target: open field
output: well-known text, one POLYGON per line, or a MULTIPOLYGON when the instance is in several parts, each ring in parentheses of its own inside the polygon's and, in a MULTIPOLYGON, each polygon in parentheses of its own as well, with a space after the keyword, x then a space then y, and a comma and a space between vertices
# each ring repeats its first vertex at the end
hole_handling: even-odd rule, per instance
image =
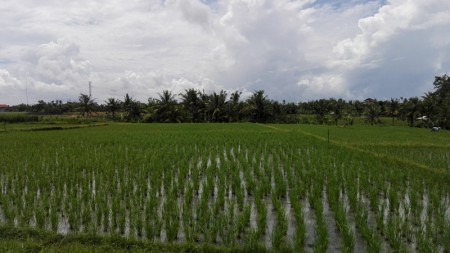
POLYGON ((116 124, 59 131, 16 131, 0 132, 0 236, 0 248, 57 251, 88 252, 92 250, 116 252, 132 249, 136 251, 241 251, 346 252, 450 252, 450 143, 450 132, 432 133, 428 130, 402 127, 372 127, 366 126, 340 127, 304 125, 210 124, 116 124))

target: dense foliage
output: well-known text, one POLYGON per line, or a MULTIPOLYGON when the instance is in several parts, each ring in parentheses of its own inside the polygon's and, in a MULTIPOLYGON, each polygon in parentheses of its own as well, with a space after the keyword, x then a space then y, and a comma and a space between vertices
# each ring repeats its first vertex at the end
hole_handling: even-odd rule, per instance
POLYGON ((422 97, 416 97, 385 100, 379 100, 368 98, 363 101, 355 100, 346 101, 341 99, 324 99, 295 103, 280 102, 269 99, 262 90, 255 91, 249 98, 242 100, 240 92, 234 92, 229 95, 223 90, 218 93, 214 92, 210 94, 194 89, 188 89, 177 95, 168 90, 164 90, 160 93, 158 98, 149 98, 147 103, 137 101, 126 93, 122 101, 116 98, 108 98, 103 104, 99 104, 88 95, 80 94, 79 101, 63 103, 59 100, 46 103, 40 100, 37 105, 28 106, 21 104, 10 109, 18 111, 29 111, 42 114, 60 114, 72 111, 78 111, 81 115, 90 116, 102 112, 110 119, 119 121, 175 123, 184 122, 234 122, 291 123, 340 124, 351 125, 355 119, 362 118, 372 125, 380 123, 379 117, 391 117, 393 126, 396 120, 406 121, 410 127, 426 127, 439 126, 450 130, 450 78, 445 75, 435 77, 433 92, 428 92, 422 97), (313 119, 301 116, 315 115, 313 119))
POLYGON ((25 113, 0 113, 0 122, 14 123, 23 122, 35 122, 39 120, 38 116, 25 113))

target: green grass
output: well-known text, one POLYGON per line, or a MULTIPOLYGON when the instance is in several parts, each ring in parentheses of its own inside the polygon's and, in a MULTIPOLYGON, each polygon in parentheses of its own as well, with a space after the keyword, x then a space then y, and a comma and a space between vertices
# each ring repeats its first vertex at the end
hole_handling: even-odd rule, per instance
POLYGON ((390 126, 382 127, 361 126, 343 127, 317 126, 303 126, 299 127, 290 125, 288 126, 276 126, 284 130, 289 129, 289 130, 311 135, 323 141, 330 142, 341 146, 359 149, 373 154, 377 154, 382 157, 418 164, 420 166, 431 168, 448 172, 450 173, 450 131, 443 131, 436 133, 432 132, 427 129, 402 127, 394 127, 390 126))
MULTIPOLYGON (((107 237, 94 236, 85 234, 64 236, 44 231, 29 229, 20 229, 8 227, 2 227, 0 230, 1 237, 0 242, 0 252, 75 252, 110 252, 114 253, 127 252, 215 252, 219 253, 224 252, 230 252, 230 249, 209 245, 175 244, 146 242, 118 237, 107 237)), ((243 248, 234 248, 232 252, 244 252, 243 248)))
POLYGON ((4 112, 0 112, 0 122, 12 123, 25 122, 37 122, 38 120, 38 116, 29 114, 27 113, 16 113, 4 112))

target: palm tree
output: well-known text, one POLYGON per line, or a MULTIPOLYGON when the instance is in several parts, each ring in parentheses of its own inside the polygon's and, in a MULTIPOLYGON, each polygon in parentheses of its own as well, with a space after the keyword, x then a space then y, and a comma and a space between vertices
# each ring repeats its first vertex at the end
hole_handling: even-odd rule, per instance
POLYGON ((380 107, 378 103, 369 103, 371 104, 366 104, 366 121, 370 123, 372 126, 377 123, 380 115, 380 107))
POLYGON ((435 95, 431 92, 427 92, 422 98, 423 98, 421 109, 422 113, 425 117, 426 116, 428 122, 427 123, 428 126, 433 126, 434 124, 435 115, 436 109, 436 103, 437 103, 435 95))
POLYGON ((436 99, 436 114, 437 124, 443 128, 450 129, 450 78, 447 74, 442 76, 436 76, 433 84, 435 89, 433 93, 436 99))
POLYGON ((121 106, 121 101, 117 99, 113 98, 108 98, 106 102, 106 106, 107 114, 113 119, 117 118, 115 114, 120 110, 121 106))
POLYGON ((92 115, 93 109, 93 108, 95 105, 94 99, 91 99, 91 96, 81 93, 79 97, 80 113, 80 115, 84 116, 88 116, 92 115))
POLYGON ((135 121, 133 122, 135 122, 140 120, 141 116, 141 107, 139 102, 134 100, 127 92, 124 98, 124 102, 122 104, 123 109, 126 113, 126 120, 129 122, 135 121))
POLYGON ((247 109, 250 115, 250 120, 255 122, 264 123, 268 121, 271 116, 271 106, 270 102, 264 94, 264 90, 258 90, 253 93, 251 97, 247 100, 248 107, 247 109))
POLYGON ((330 109, 330 105, 328 100, 324 99, 313 101, 311 106, 316 116, 317 122, 320 124, 324 124, 326 121, 326 116, 330 109))
POLYGON ((163 92, 159 94, 159 99, 156 100, 157 102, 155 113, 154 117, 157 122, 171 123, 180 122, 182 121, 182 117, 183 115, 182 110, 179 109, 175 99, 175 95, 173 95, 171 91, 167 90, 163 90, 163 92))
POLYGON ((209 104, 208 102, 207 107, 208 115, 210 115, 211 122, 222 122, 226 121, 226 101, 227 93, 224 91, 222 89, 218 95, 216 92, 212 92, 214 93, 210 95, 209 104))
POLYGON ((342 118, 342 112, 344 108, 345 102, 341 99, 337 100, 333 99, 331 99, 330 104, 332 117, 333 117, 336 127, 338 124, 338 120, 342 118))
POLYGON ((416 97, 412 97, 405 103, 403 105, 406 111, 406 115, 408 124, 410 127, 413 127, 415 123, 415 121, 418 115, 419 107, 420 100, 416 97))
POLYGON ((392 119, 392 125, 394 125, 394 121, 397 116, 398 118, 399 110, 399 101, 400 100, 391 98, 389 109, 389 114, 391 115, 392 119))
POLYGON ((277 123, 286 123, 287 121, 287 117, 285 100, 283 103, 279 103, 278 101, 271 101, 270 104, 271 102, 272 111, 273 121, 277 123))
POLYGON ((200 106, 200 101, 201 103, 199 96, 200 92, 192 88, 185 90, 185 93, 178 94, 181 98, 181 103, 188 114, 188 121, 191 122, 199 122, 200 120, 200 116, 199 112, 200 106))
POLYGON ((211 97, 207 94, 206 94, 204 90, 203 91, 199 93, 199 100, 200 98, 199 104, 199 108, 198 113, 199 111, 199 117, 201 117, 201 121, 206 122, 210 121, 210 119, 208 117, 207 106, 209 102, 210 98, 211 97))
POLYGON ((242 92, 234 91, 236 92, 231 93, 230 98, 230 99, 228 102, 228 117, 230 122, 236 122, 241 120, 241 114, 242 106, 242 102, 239 101, 241 96, 242 92))
POLYGON ((128 114, 127 115, 127 119, 129 122, 134 121, 132 122, 136 122, 140 121, 142 111, 140 102, 136 101, 131 101, 128 108, 129 108, 128 114))

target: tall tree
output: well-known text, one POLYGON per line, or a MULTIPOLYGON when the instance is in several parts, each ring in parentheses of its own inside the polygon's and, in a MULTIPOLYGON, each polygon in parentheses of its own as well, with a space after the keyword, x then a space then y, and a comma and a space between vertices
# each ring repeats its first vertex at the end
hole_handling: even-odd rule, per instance
POLYGON ((406 116, 408 124, 411 127, 415 126, 415 122, 417 117, 420 116, 419 113, 419 104, 420 102, 418 98, 416 97, 412 97, 405 103, 403 105, 404 109, 406 112, 406 116))
POLYGON ((370 103, 365 105, 366 121, 372 125, 373 127, 373 125, 378 123, 380 115, 380 107, 378 103, 370 103))
POLYGON ((227 93, 221 89, 220 93, 213 92, 210 96, 207 106, 208 115, 211 122, 223 122, 227 121, 226 106, 226 101, 227 93))
POLYGON ((442 76, 436 76, 433 84, 435 90, 433 94, 436 100, 436 123, 443 128, 450 129, 450 78, 447 74, 442 76))
POLYGON ((326 120, 326 116, 330 109, 329 101, 325 99, 321 99, 312 102, 311 108, 316 116, 317 122, 320 124, 324 124, 326 120))
POLYGON ((199 96, 200 100, 199 105, 199 114, 202 122, 209 122, 210 120, 210 118, 208 118, 208 110, 207 106, 209 102, 210 98, 211 97, 207 94, 206 94, 204 90, 201 92, 199 92, 199 96))
POLYGON ((231 93, 230 98, 228 102, 228 117, 230 122, 237 122, 241 120, 242 106, 242 102, 240 101, 240 97, 242 93, 243 92, 234 91, 236 92, 231 93))
POLYGON ((256 91, 248 98, 247 103, 248 108, 247 109, 248 112, 250 117, 250 120, 254 122, 265 123, 270 119, 272 113, 271 110, 271 106, 270 102, 264 94, 264 90, 260 90, 256 91))
POLYGON ((88 116, 92 115, 95 104, 94 100, 88 95, 81 93, 79 97, 80 115, 84 116, 88 116))
POLYGON ((338 125, 338 120, 342 118, 343 111, 344 109, 345 103, 342 99, 334 100, 336 99, 331 99, 330 104, 332 117, 334 121, 336 126, 338 125))
POLYGON ((392 124, 393 126, 395 122, 395 118, 397 118, 399 114, 399 100, 397 99, 391 98, 389 106, 389 113, 392 118, 392 124))
POLYGON ((181 103, 184 109, 186 110, 187 114, 187 120, 190 122, 199 122, 201 121, 200 112, 201 101, 199 96, 200 92, 194 89, 190 88, 191 89, 186 89, 184 93, 179 94, 181 98, 181 103))
POLYGON ((279 123, 286 123, 287 121, 287 117, 285 100, 283 103, 279 103, 278 101, 271 101, 272 113, 272 117, 274 122, 279 123))
POLYGON ((106 104, 106 109, 108 116, 112 118, 112 119, 116 119, 116 113, 120 110, 121 106, 121 101, 117 99, 111 97, 107 99, 106 104))
POLYGON ((435 118, 436 110, 436 104, 437 104, 436 100, 436 96, 431 92, 427 92, 424 96, 422 96, 423 99, 420 107, 420 111, 421 111, 423 116, 426 116, 426 126, 430 127, 434 125, 436 117, 435 118))
POLYGON ((155 121, 159 122, 168 123, 174 123, 181 122, 183 121, 182 112, 178 106, 176 100, 175 101, 175 96, 171 91, 167 90, 163 90, 163 92, 159 94, 159 99, 157 99, 157 103, 155 112, 154 113, 155 121))
POLYGON ((122 104, 123 110, 125 111, 126 115, 126 121, 131 122, 136 122, 140 120, 141 118, 142 109, 141 108, 140 103, 136 101, 127 93, 125 94, 124 100, 122 104))

